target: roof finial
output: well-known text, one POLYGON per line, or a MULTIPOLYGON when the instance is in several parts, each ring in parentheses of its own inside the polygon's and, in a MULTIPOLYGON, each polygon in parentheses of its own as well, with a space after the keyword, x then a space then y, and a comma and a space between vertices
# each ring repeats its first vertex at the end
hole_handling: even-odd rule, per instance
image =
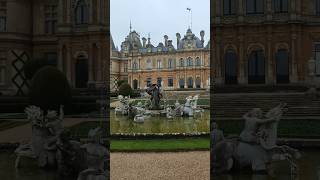
POLYGON ((132 27, 131 20, 130 21, 130 33, 132 31, 132 27))
POLYGON ((190 24, 188 28, 188 29, 192 29, 192 9, 191 8, 187 8, 187 11, 191 12, 190 13, 190 24))

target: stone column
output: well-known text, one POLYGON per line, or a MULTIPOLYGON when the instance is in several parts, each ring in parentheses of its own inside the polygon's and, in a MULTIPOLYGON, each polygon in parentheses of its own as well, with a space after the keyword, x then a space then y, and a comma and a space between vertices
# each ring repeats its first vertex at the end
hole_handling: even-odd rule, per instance
POLYGON ((238 72, 239 77, 238 82, 239 80, 239 84, 243 85, 247 84, 246 72, 245 72, 247 64, 246 63, 245 54, 247 54, 243 52, 245 52, 244 45, 244 41, 243 30, 241 26, 239 30, 241 35, 239 38, 240 44, 238 55, 238 68, 239 74, 238 72))
POLYGON ((88 77, 89 81, 88 79, 89 83, 91 81, 93 81, 93 69, 94 71, 93 66, 93 62, 92 62, 94 59, 94 57, 93 44, 89 43, 88 46, 89 46, 89 50, 88 57, 89 55, 88 59, 89 57, 88 61, 89 79, 88 77))
POLYGON ((64 63, 67 65, 66 70, 66 74, 67 78, 71 84, 72 81, 74 85, 75 81, 74 83, 73 78, 74 80, 73 73, 74 75, 73 71, 74 67, 73 69, 74 65, 73 67, 74 62, 73 64, 72 52, 72 48, 68 45, 66 45, 67 57, 66 61, 68 62, 64 63))

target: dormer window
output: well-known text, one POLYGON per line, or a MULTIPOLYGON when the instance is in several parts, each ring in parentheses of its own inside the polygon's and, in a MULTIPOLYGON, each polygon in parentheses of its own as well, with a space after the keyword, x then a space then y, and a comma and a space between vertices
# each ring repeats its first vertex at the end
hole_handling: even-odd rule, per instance
POLYGON ((85 0, 80 0, 80 2, 79 0, 75 9, 75 21, 77 25, 86 24, 88 24, 89 15, 88 10, 88 5, 87 5, 85 0))

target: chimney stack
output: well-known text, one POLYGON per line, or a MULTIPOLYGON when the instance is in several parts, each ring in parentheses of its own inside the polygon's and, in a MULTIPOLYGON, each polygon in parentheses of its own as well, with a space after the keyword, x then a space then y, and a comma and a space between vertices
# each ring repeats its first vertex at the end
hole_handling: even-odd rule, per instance
POLYGON ((168 36, 166 35, 164 35, 165 45, 166 48, 168 45, 168 36))
POLYGON ((146 48, 146 43, 147 39, 144 37, 142 38, 143 44, 143 48, 146 48))
POLYGON ((200 33, 201 39, 202 47, 204 47, 204 39, 205 31, 203 29, 200 33))
POLYGON ((179 45, 181 37, 180 33, 176 33, 177 41, 177 50, 179 47, 179 45))

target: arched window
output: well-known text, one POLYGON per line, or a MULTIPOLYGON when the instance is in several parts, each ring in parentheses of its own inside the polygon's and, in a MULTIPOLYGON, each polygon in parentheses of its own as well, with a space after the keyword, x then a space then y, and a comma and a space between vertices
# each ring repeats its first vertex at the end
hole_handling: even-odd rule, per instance
POLYGON ((277 83, 289 83, 289 55, 287 50, 285 49, 279 49, 276 53, 276 67, 277 83))
POLYGON ((199 57, 197 57, 196 60, 196 66, 201 66, 201 61, 199 57))
POLYGON ((157 68, 160 69, 162 68, 161 64, 161 60, 157 60, 157 68))
POLYGON ((168 61, 168 69, 172 69, 173 67, 173 61, 174 60, 170 59, 168 61))
POLYGON ((88 24, 89 15, 88 10, 88 5, 87 5, 85 0, 79 0, 75 9, 75 18, 76 24, 88 24))
POLYGON ((180 88, 184 88, 184 83, 185 85, 184 79, 181 78, 179 81, 179 86, 180 88))
POLYGON ((248 83, 251 84, 264 84, 265 82, 265 58, 264 53, 262 49, 258 49, 253 51, 252 51, 249 57, 248 64, 248 83))
POLYGON ((193 62, 192 58, 189 57, 187 60, 187 66, 193 66, 193 62))
POLYGON ((137 62, 134 62, 133 64, 133 68, 132 66, 133 70, 137 70, 138 69, 138 65, 137 62))
POLYGON ((224 15, 235 15, 236 13, 236 1, 232 0, 223 0, 223 7, 224 15))
POLYGON ((237 84, 238 80, 237 81, 238 67, 237 56, 233 49, 229 49, 226 53, 224 57, 225 69, 225 84, 237 84))
POLYGON ((184 61, 182 57, 180 60, 180 67, 184 67, 184 61))

